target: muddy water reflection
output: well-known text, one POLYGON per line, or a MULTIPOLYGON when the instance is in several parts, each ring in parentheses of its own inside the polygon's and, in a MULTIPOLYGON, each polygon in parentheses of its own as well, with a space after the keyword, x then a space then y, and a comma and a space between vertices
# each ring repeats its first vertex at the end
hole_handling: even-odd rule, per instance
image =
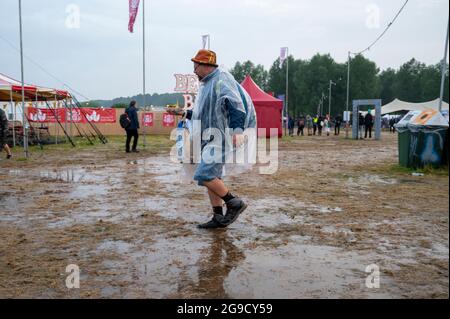
POLYGON ((242 250, 233 244, 233 239, 229 236, 225 230, 212 231, 210 245, 201 250, 201 258, 197 264, 198 268, 198 282, 188 281, 184 284, 179 286, 178 293, 184 296, 198 298, 228 298, 232 297, 227 294, 224 284, 230 273, 234 269, 245 259, 245 255, 242 250))

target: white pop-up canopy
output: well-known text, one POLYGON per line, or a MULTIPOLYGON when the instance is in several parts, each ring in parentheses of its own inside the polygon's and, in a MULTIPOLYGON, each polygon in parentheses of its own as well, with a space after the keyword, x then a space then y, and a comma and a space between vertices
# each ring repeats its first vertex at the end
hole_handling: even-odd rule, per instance
MULTIPOLYGON (((407 102, 396 99, 386 105, 382 106, 381 111, 382 115, 396 112, 407 111, 422 111, 431 109, 434 110, 438 110, 439 106, 439 98, 431 101, 418 103, 407 102)), ((444 101, 442 103, 442 110, 449 110, 449 104, 444 101)))

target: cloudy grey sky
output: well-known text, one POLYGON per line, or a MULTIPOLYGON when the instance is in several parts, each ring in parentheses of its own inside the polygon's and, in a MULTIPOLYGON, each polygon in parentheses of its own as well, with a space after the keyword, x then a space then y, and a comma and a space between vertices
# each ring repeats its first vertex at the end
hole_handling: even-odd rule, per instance
MULTIPOLYGON (((290 54, 297 58, 307 59, 316 53, 329 53, 339 62, 345 61, 349 50, 358 51, 368 46, 381 32, 403 4, 405 0, 225 0, 145 0, 146 4, 147 80, 147 92, 172 92, 175 86, 174 73, 192 73, 192 65, 190 59, 201 46, 201 34, 211 34, 211 49, 217 52, 219 64, 229 69, 237 61, 251 60, 268 68, 279 55, 280 47, 288 45, 290 54)), ((22 0, 24 43, 24 52, 51 73, 91 99, 108 99, 120 96, 129 96, 142 92, 142 11, 138 13, 134 34, 128 33, 128 0, 22 0), (76 12, 79 8, 81 24, 76 28, 76 12)), ((399 18, 378 44, 364 55, 377 63, 380 68, 397 67, 413 57, 428 64, 438 62, 442 59, 449 9, 448 0, 410 0, 399 18)), ((20 59, 18 54, 6 41, 19 48, 18 0, 0 0, 0 72, 20 79, 20 59)), ((61 84, 25 59, 25 82, 62 88, 61 84)))

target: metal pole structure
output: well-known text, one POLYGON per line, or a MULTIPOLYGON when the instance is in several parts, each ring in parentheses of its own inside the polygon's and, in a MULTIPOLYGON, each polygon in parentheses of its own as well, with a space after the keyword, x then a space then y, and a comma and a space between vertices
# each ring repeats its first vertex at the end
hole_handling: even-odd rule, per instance
POLYGON ((285 131, 285 135, 286 137, 286 132, 288 128, 289 116, 288 99, 288 64, 289 60, 288 47, 286 47, 286 112, 285 110, 286 116, 285 131))
MULTIPOLYGON (((142 10, 142 14, 143 20, 142 18, 143 24, 143 106, 145 112, 146 101, 145 103, 146 97, 145 98, 146 93, 146 89, 145 74, 145 0, 143 0, 142 3, 143 5, 142 10)), ((143 125, 143 131, 144 137, 143 144, 144 150, 146 146, 146 127, 147 126, 143 125)))
MULTIPOLYGON (((67 110, 67 105, 65 102, 63 107, 64 107, 65 120, 64 118, 65 122, 65 129, 67 133, 68 130, 68 119, 67 114, 68 108, 67 110)), ((65 142, 67 143, 67 135, 65 138, 65 142)))
MULTIPOLYGON (((346 109, 348 115, 349 107, 349 88, 350 82, 349 84, 350 78, 350 50, 348 53, 348 60, 347 65, 348 63, 347 74, 347 85, 346 104, 346 109)), ((346 123, 345 138, 348 138, 348 133, 349 119, 347 119, 346 123)))
POLYGON ((16 104, 17 103, 13 102, 12 92, 12 88, 11 87, 10 94, 10 98, 13 115, 13 123, 12 127, 13 133, 13 147, 17 146, 16 145, 15 131, 16 113, 16 104))
POLYGON ((449 24, 448 22, 447 28, 447 32, 444 52, 445 50, 444 56, 441 63, 441 80, 440 91, 439 108, 439 112, 443 111, 442 110, 442 104, 444 92, 445 75, 446 71, 447 61, 446 63, 447 58, 449 34, 449 24))
POLYGON ((26 123, 25 107, 24 86, 24 76, 23 55, 23 51, 22 30, 22 19, 21 0, 19 0, 19 18, 20 40, 20 49, 21 67, 21 71, 22 93, 22 120, 23 132, 24 154, 25 158, 28 158, 28 129, 26 123))
POLYGON ((65 103, 66 105, 66 110, 67 108, 67 102, 69 102, 70 100, 69 109, 70 114, 69 119, 69 134, 72 139, 73 139, 73 127, 72 129, 73 123, 73 116, 72 112, 73 112, 72 106, 72 102, 71 99, 67 98, 65 103))
MULTIPOLYGON (((35 102, 35 108, 38 108, 39 107, 38 102, 38 96, 37 92, 38 92, 36 89, 35 102)), ((40 131, 39 126, 37 130, 37 136, 39 142, 40 140, 40 131)))
MULTIPOLYGON (((57 146, 58 143, 59 127, 57 124, 57 120, 55 123, 55 139, 56 137, 55 142, 57 146)), ((58 117, 58 106, 56 92, 55 94, 55 108, 54 106, 55 112, 55 117, 58 117)), ((59 118, 58 119, 59 121, 59 118)))
POLYGON ((208 35, 208 50, 210 50, 210 35, 208 35))
POLYGON ((331 89, 332 85, 336 85, 336 83, 331 80, 330 79, 329 86, 329 108, 328 112, 329 110, 328 114, 331 119, 331 89))
POLYGON ((324 94, 322 91, 320 100, 319 105, 319 109, 318 116, 322 116, 323 104, 324 94))

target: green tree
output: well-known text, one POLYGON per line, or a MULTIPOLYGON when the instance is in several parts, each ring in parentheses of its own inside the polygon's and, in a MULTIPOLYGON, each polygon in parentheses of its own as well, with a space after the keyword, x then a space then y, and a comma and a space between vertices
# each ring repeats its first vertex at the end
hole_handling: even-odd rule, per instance
POLYGON ((374 99, 379 98, 378 78, 379 70, 375 63, 369 60, 360 54, 351 59, 350 64, 350 105, 352 100, 359 99, 374 99))
POLYGON ((112 105, 112 108, 127 108, 128 106, 128 104, 126 103, 114 103, 116 104, 112 105))
POLYGON ((247 75, 250 75, 255 82, 259 87, 265 91, 267 87, 268 72, 264 68, 263 66, 259 64, 255 66, 253 62, 249 61, 245 61, 244 63, 237 62, 234 66, 230 71, 230 72, 239 83, 243 81, 247 75))
POLYGON ((394 100, 397 96, 396 95, 395 88, 396 76, 396 72, 393 68, 388 68, 380 73, 379 78, 379 95, 382 99, 382 103, 385 104, 389 103, 394 100))

